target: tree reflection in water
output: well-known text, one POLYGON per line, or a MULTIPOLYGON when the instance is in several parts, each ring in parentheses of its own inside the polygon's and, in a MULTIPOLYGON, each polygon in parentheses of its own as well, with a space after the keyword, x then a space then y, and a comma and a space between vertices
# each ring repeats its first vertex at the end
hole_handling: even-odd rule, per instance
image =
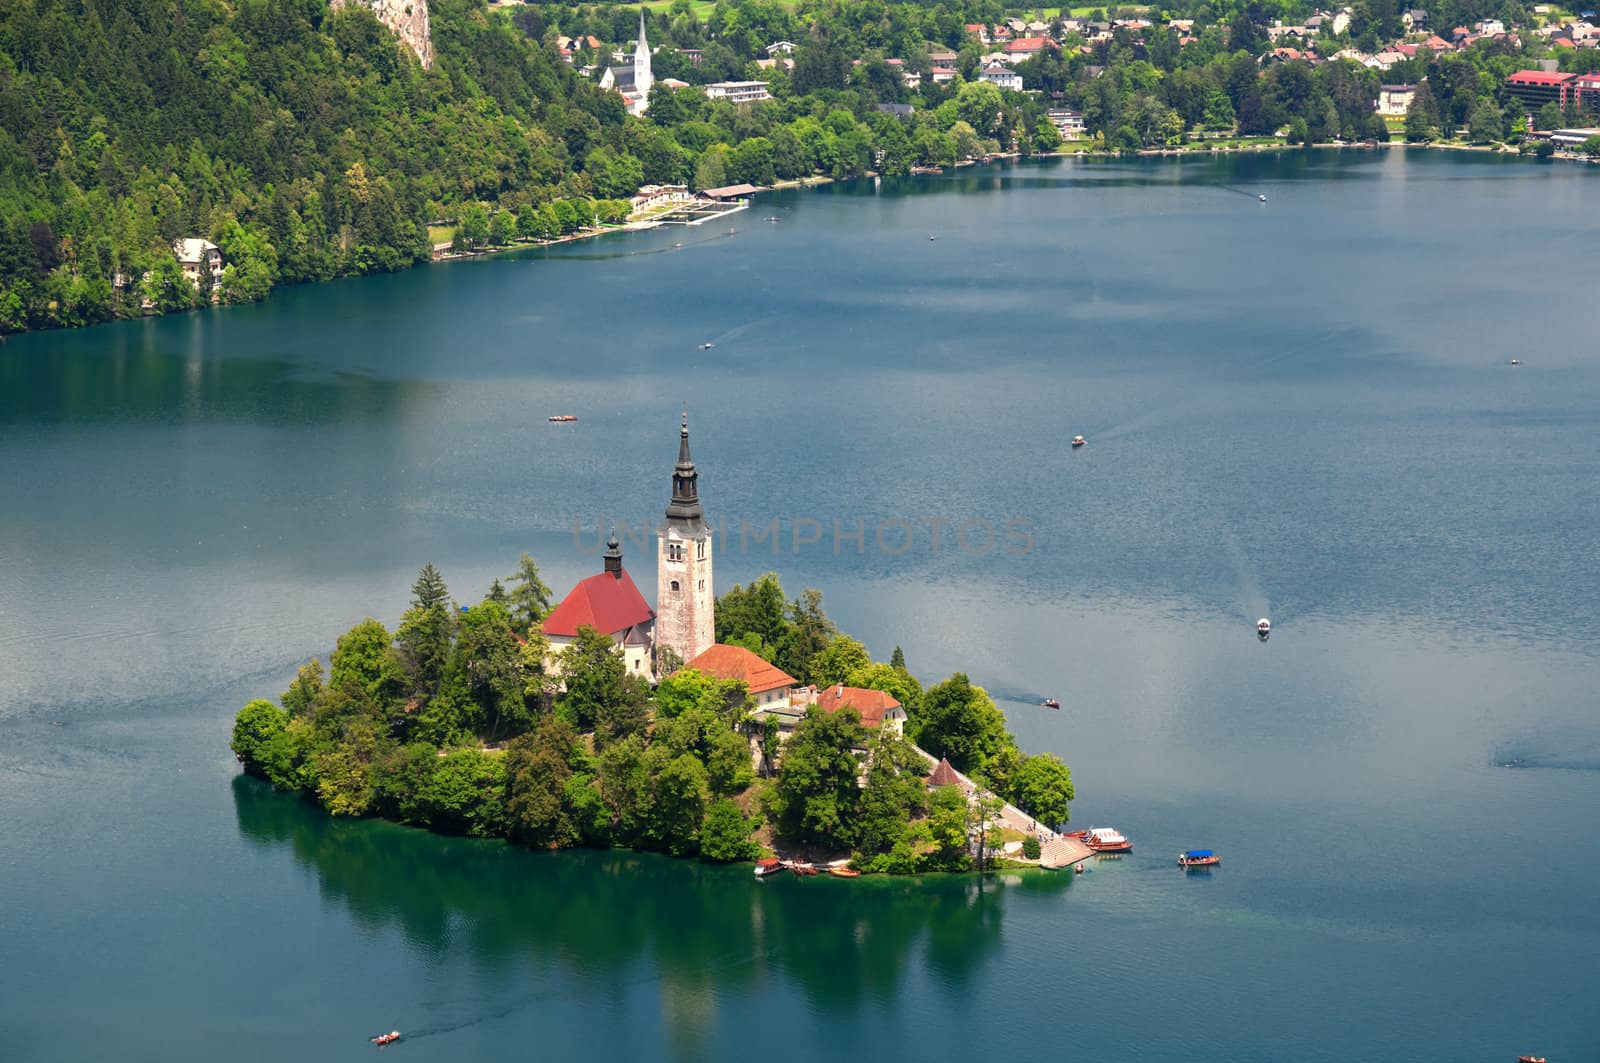
MULTIPOLYGON (((232 784, 239 826, 246 838, 267 848, 287 844, 299 862, 317 874, 323 898, 340 901, 365 928, 401 927, 414 951, 432 959, 465 952, 485 972, 506 974, 520 959, 561 978, 573 992, 606 1004, 618 1002, 640 981, 656 981, 678 1054, 689 1053, 711 1035, 716 1001, 784 978, 797 985, 820 1013, 842 1013, 892 1006, 913 964, 924 968, 939 985, 960 993, 982 969, 1001 941, 1006 884, 969 875, 900 879, 754 879, 747 865, 724 867, 623 851, 538 853, 495 842, 448 838, 383 822, 332 819, 310 802, 240 775, 232 784)), ((1071 876, 1028 874, 1022 889, 1070 889, 1071 876)))

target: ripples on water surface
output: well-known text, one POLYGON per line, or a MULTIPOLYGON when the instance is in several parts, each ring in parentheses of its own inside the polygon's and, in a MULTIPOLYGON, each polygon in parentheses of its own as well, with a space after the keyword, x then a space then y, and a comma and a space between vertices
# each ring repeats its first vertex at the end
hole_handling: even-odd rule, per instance
MULTIPOLYGON (((0 1057, 18 1060, 355 1059, 371 1033, 400 1026, 407 1058, 639 1058, 968 1057, 994 1048, 1147 1060, 1593 1059, 1600 733, 1594 724, 1597 386, 1594 301, 1552 294, 1590 271, 1588 168, 1391 151, 1131 163, 1065 162, 770 195, 723 234, 658 232, 278 293, 263 306, 11 340, 0 348, 0 1014, 0 1057), (367 613, 393 623, 422 561, 438 563, 459 598, 476 598, 528 548, 559 590, 595 568, 572 526, 654 523, 666 499, 677 407, 688 400, 708 510, 730 529, 717 554, 720 587, 778 568, 790 588, 822 587, 831 612, 883 658, 899 643, 926 680, 963 668, 1000 697, 1024 749, 1059 751, 1075 769, 1078 825, 1118 825, 1139 848, 1078 878, 1030 875, 997 880, 751 882, 749 873, 621 853, 547 857, 372 823, 331 822, 306 803, 238 779, 226 747, 232 714, 367 613), (1031 551, 932 551, 927 525, 903 556, 873 547, 881 521, 1030 521, 1031 551), (739 527, 777 517, 785 547, 740 545, 739 527), (1215 846, 1223 866, 1186 876, 1172 854, 1215 846), (831 542, 834 520, 868 528, 865 552, 831 542), (824 527, 823 542, 793 555, 791 533, 802 518, 824 527)), ((631 544, 627 561, 647 585, 651 563, 631 544)))

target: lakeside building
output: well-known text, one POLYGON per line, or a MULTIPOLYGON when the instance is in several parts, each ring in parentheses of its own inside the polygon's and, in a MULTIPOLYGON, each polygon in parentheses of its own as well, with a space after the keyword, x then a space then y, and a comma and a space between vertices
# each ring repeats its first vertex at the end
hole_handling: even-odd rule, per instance
POLYGON ((651 65, 651 55, 646 34, 644 10, 641 6, 638 37, 631 65, 608 66, 599 83, 601 88, 613 89, 622 95, 630 115, 641 116, 648 108, 648 96, 654 81, 651 65))
POLYGON ((1376 114, 1387 117, 1404 117, 1408 112, 1417 90, 1417 85, 1382 85, 1375 106, 1376 114))
POLYGON ((185 277, 195 289, 199 289, 202 270, 209 274, 213 285, 213 296, 215 300, 216 286, 220 285, 224 269, 222 255, 218 246, 203 238, 183 238, 174 242, 173 250, 185 277))
POLYGON ((708 84, 704 86, 705 95, 712 100, 725 99, 736 104, 742 104, 766 101, 772 98, 769 91, 769 83, 762 81, 729 81, 708 84))
POLYGON ((1570 83, 1575 78, 1575 74, 1541 71, 1518 71, 1507 78, 1506 89, 1509 94, 1519 99, 1528 111, 1534 112, 1547 103, 1554 102, 1563 106, 1567 103, 1570 83))
POLYGON ((1047 112, 1047 117, 1055 126, 1064 139, 1077 139, 1085 133, 1085 122, 1082 113, 1069 107, 1052 107, 1047 112))
POLYGON ((622 650, 628 673, 650 677, 654 659, 654 624, 656 616, 623 567, 620 545, 613 530, 604 556, 602 572, 584 579, 545 618, 540 627, 548 640, 552 659, 576 641, 580 628, 587 626, 605 634, 622 650))
POLYGON ((897 735, 903 735, 907 714, 900 702, 887 692, 864 688, 847 687, 841 683, 819 689, 815 686, 808 686, 797 692, 791 700, 800 703, 802 716, 805 708, 814 705, 831 714, 845 707, 855 708, 860 715, 863 725, 872 730, 887 729, 897 735))

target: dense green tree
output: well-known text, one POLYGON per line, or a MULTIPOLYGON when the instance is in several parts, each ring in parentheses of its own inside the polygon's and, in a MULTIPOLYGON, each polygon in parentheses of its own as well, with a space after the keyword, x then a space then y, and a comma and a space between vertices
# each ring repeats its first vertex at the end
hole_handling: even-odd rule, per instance
POLYGON ((772 809, 779 832, 789 838, 839 848, 854 846, 860 826, 858 815, 861 797, 858 781, 860 766, 854 750, 867 747, 866 733, 857 711, 847 706, 831 714, 812 707, 782 750, 776 787, 772 793, 772 809))
POLYGON ((399 658, 392 647, 390 634, 381 622, 368 618, 339 638, 330 660, 329 687, 345 690, 360 690, 379 710, 397 706, 410 685, 409 678, 399 658))
POLYGON ((419 798, 425 808, 429 827, 440 832, 482 837, 503 836, 506 828, 506 793, 507 765, 505 757, 474 749, 455 749, 440 757, 419 798))
POLYGON ((580 756, 577 735, 566 721, 555 715, 546 715, 539 722, 535 730, 512 741, 506 750, 507 814, 511 838, 531 846, 545 848, 560 848, 575 844, 582 839, 582 831, 568 792, 568 786, 574 774, 571 764, 580 756))
POLYGON ((1042 823, 1052 826, 1067 822, 1069 818, 1068 804, 1075 796, 1069 769, 1055 755, 1046 753, 1028 757, 1016 772, 1011 790, 1012 798, 1016 805, 1042 823))
POLYGON ((427 563, 413 584, 411 608, 403 615, 395 640, 403 658, 410 664, 418 692, 428 697, 436 691, 452 653, 455 622, 447 587, 442 576, 432 564, 427 563))
POLYGON ((703 859, 716 862, 736 862, 754 859, 760 849, 750 836, 759 825, 759 819, 745 815, 733 801, 726 799, 713 801, 707 810, 700 834, 700 854, 703 859))
POLYGON ((918 743, 933 756, 946 758, 959 770, 965 772, 980 770, 988 759, 1008 742, 1003 715, 982 688, 973 686, 965 674, 957 673, 949 679, 928 689, 924 694, 915 737, 918 743))
MULTIPOLYGON (((527 634, 542 621, 549 611, 551 590, 543 581, 537 564, 529 554, 523 552, 516 571, 510 578, 509 603, 513 617, 520 632, 527 634)), ((540 235, 552 236, 557 234, 553 230, 540 235)), ((540 208, 542 214, 550 205, 546 204, 540 208)))
POLYGON ((834 636, 823 649, 812 658, 809 665, 809 681, 823 686, 846 682, 852 675, 871 666, 872 662, 866 647, 860 642, 846 635, 839 634, 834 636))
POLYGON ((293 774, 293 745, 288 733, 289 713, 265 700, 257 699, 248 703, 236 717, 230 746, 246 772, 267 779, 277 788, 289 789, 295 785, 293 774))
POLYGON ((461 614, 460 631, 451 668, 455 676, 459 677, 474 707, 469 724, 474 733, 493 741, 526 731, 533 724, 533 712, 528 705, 522 655, 509 610, 501 603, 485 601, 461 614))

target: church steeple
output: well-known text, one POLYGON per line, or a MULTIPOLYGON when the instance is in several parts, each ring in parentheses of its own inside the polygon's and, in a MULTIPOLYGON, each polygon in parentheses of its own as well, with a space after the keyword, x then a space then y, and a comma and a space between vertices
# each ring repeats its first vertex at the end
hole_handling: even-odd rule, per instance
POLYGON ((653 74, 651 68, 651 53, 646 35, 645 10, 641 4, 638 38, 633 60, 635 90, 646 99, 653 85, 653 74))
POLYGON ((604 572, 617 579, 622 577, 622 553, 616 533, 615 526, 613 526, 605 553, 603 554, 604 572))
POLYGON ((673 490, 672 499, 665 513, 670 522, 698 522, 703 520, 704 514, 699 501, 697 484, 698 474, 690 453, 686 406, 680 427, 680 446, 678 460, 673 473, 673 490))

